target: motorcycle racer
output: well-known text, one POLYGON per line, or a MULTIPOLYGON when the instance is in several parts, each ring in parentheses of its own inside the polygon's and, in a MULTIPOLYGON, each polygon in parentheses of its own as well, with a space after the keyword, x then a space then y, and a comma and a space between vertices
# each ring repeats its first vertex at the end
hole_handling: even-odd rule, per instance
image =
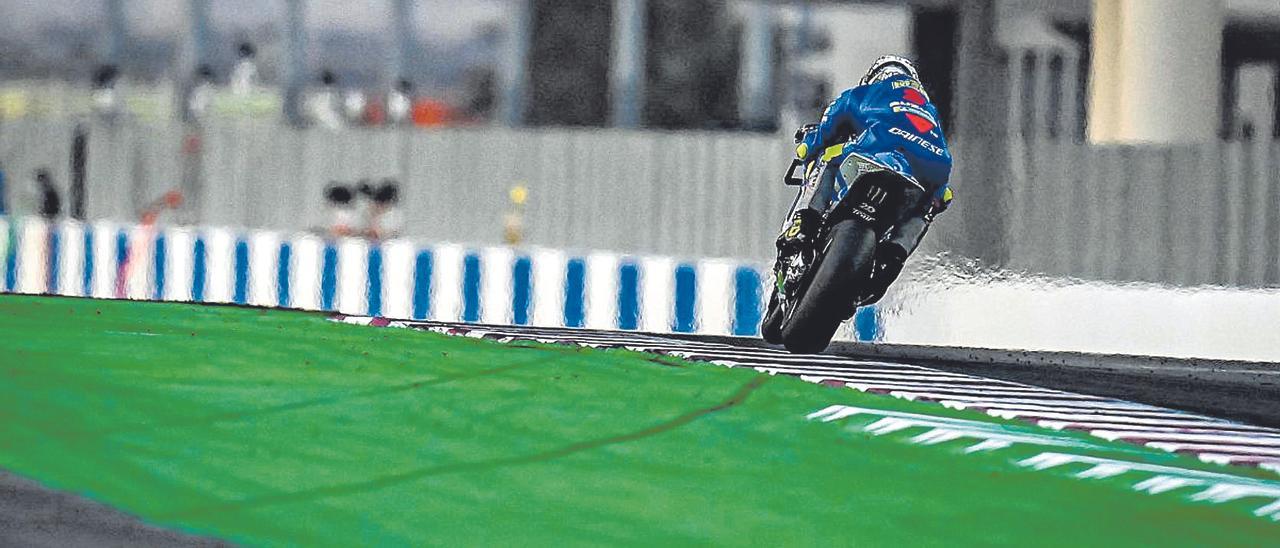
POLYGON ((818 124, 802 127, 796 134, 796 157, 805 162, 822 157, 828 160, 825 169, 808 202, 793 215, 776 242, 780 255, 785 256, 811 243, 825 213, 838 200, 836 175, 842 161, 853 152, 871 158, 889 168, 922 184, 927 193, 922 203, 907 206, 892 230, 876 246, 873 271, 858 304, 863 305, 877 302, 900 273, 907 258, 916 249, 936 214, 946 209, 953 197, 949 182, 952 160, 940 123, 937 109, 930 101, 913 63, 904 57, 886 55, 875 61, 856 87, 846 90, 828 106, 818 124), (829 152, 830 146, 843 144, 842 148, 829 152))

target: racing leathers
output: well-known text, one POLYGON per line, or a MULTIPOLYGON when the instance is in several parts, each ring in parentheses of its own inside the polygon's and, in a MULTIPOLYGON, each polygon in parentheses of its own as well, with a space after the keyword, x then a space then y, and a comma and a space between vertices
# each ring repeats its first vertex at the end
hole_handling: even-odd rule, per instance
POLYGON ((949 182, 952 159, 940 126, 938 112, 918 80, 903 74, 846 90, 826 110, 819 124, 802 128, 797 134, 797 157, 807 162, 821 156, 828 159, 825 169, 805 208, 801 208, 778 240, 779 251, 785 254, 811 240, 821 219, 838 200, 836 175, 843 160, 853 153, 870 158, 886 167, 921 183, 925 190, 906 206, 891 230, 877 245, 873 271, 858 304, 865 305, 878 301, 900 272, 908 256, 915 250, 936 214, 946 209, 952 198, 949 182), (843 143, 840 149, 827 149, 843 143))

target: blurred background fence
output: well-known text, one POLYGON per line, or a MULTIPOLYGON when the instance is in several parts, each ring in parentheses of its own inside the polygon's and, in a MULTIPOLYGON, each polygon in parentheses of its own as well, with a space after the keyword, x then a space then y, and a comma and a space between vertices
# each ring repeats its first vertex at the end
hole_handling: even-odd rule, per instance
MULTIPOLYGON (((534 245, 693 257, 716 256, 766 261, 772 254, 772 239, 794 191, 779 183, 790 154, 789 140, 770 135, 578 129, 298 129, 246 120, 218 120, 194 130, 177 123, 147 122, 90 125, 85 204, 87 218, 129 221, 166 190, 181 189, 189 201, 178 217, 183 223, 296 230, 324 227, 328 217, 323 191, 330 181, 349 181, 371 176, 403 180, 401 206, 409 212, 402 235, 425 241, 450 241, 481 245, 501 243, 510 187, 526 186, 530 197, 523 211, 524 241, 534 245)), ((1031 272, 1103 280, 1259 286, 1280 285, 1280 143, 1269 141, 1154 146, 1077 144, 1067 140, 1037 139, 1018 149, 993 201, 975 201, 965 194, 964 166, 956 166, 957 209, 977 210, 967 215, 941 215, 925 245, 926 253, 962 248, 973 238, 1000 242, 1004 266, 1031 272)), ((0 125, 0 158, 17 173, 52 165, 56 178, 67 181, 75 123, 45 120, 13 120, 0 125)), ((953 143, 958 164, 969 162, 964 141, 953 143)))
POLYGON ((1249 0, 939 0, 794 2, 765 0, 189 0, 10 0, 0 6, 0 213, 132 223, 151 215, 164 225, 266 229, 479 245, 525 244, 565 249, 765 261, 794 191, 778 183, 791 151, 790 128, 815 119, 832 96, 857 81, 871 60, 887 52, 914 56, 953 150, 956 205, 936 222, 920 253, 983 269, 1107 281, 1143 281, 1177 285, 1280 286, 1280 4, 1249 0), (391 226, 347 230, 374 211, 391 226), (171 190, 181 194, 182 206, 155 208, 171 190))

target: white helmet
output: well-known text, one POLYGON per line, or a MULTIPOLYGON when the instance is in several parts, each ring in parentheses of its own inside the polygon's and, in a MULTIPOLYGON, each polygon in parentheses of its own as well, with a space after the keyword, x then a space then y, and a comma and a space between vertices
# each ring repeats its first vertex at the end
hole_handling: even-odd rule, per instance
POLYGON ((918 73, 914 64, 911 60, 901 56, 891 55, 884 55, 874 61, 858 85, 865 85, 881 81, 896 75, 905 75, 915 80, 919 80, 918 73))

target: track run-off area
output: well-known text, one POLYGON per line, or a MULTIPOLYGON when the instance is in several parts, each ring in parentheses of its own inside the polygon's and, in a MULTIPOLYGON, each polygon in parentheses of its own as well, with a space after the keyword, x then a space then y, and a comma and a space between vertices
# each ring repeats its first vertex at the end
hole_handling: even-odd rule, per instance
POLYGON ((0 295, 0 468, 21 479, 0 508, 0 544, 112 544, 75 520, 58 518, 66 495, 110 507, 124 518, 196 539, 249 545, 456 544, 898 544, 946 541, 953 544, 1270 544, 1280 535, 1280 478, 1275 467, 1277 431, 1152 406, 946 372, 898 361, 791 355, 773 350, 636 333, 411 322, 241 307, 0 295))
POLYGON ((1190 454, 1206 462, 1260 467, 1280 474, 1280 430, 1239 423, 1166 408, 933 369, 917 365, 884 360, 867 360, 828 355, 795 355, 780 349, 736 346, 723 343, 663 337, 659 335, 559 328, 538 328, 391 320, 383 318, 337 315, 334 320, 363 325, 401 327, 505 341, 521 340, 651 352, 731 367, 745 367, 771 374, 785 374, 828 386, 838 386, 910 400, 934 402, 950 408, 978 410, 997 418, 1024 420, 1053 430, 1079 430, 1107 440, 1134 443, 1168 451, 1190 454))

